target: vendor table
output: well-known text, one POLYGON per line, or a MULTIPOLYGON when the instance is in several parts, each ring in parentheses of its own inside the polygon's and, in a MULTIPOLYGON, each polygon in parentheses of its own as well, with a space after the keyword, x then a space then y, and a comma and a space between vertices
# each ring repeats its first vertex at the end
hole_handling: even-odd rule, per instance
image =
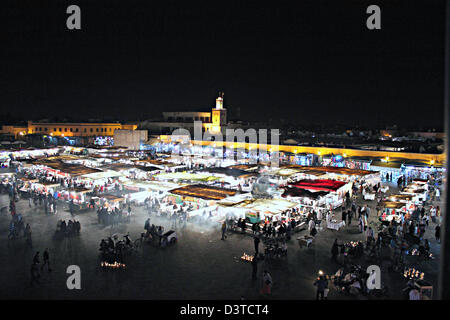
POLYGON ((418 280, 414 282, 417 288, 418 287, 420 293, 422 298, 422 300, 429 300, 433 298, 433 287, 429 282, 422 280, 418 280))
POLYGON ((307 227, 306 222, 301 222, 297 224, 294 229, 294 232, 298 232, 306 229, 307 227))
POLYGON ((373 193, 366 193, 364 196, 364 200, 375 200, 375 195, 377 194, 373 193))
POLYGON ((314 237, 306 235, 302 237, 298 237, 297 239, 299 243, 300 248, 305 247, 303 246, 310 247, 314 238, 314 237))
POLYGON ((345 221, 338 222, 334 220, 327 222, 327 228, 329 229, 338 230, 344 226, 345 226, 345 221))

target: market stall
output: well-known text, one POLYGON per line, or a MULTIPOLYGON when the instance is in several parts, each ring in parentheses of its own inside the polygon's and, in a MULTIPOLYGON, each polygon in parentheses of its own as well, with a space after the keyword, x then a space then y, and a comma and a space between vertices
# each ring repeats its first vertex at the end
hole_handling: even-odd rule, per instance
POLYGON ((317 180, 303 180, 297 181, 293 183, 289 183, 288 185, 295 188, 312 191, 312 192, 323 191, 328 192, 328 194, 324 195, 325 203, 326 207, 334 209, 342 205, 344 199, 347 192, 351 196, 352 192, 351 184, 342 181, 332 180, 325 180, 319 179, 317 180))
POLYGON ((382 215, 379 219, 382 223, 387 224, 388 224, 393 220, 400 222, 402 221, 403 214, 407 213, 406 212, 406 204, 401 202, 385 201, 381 201, 380 205, 383 209, 382 215))

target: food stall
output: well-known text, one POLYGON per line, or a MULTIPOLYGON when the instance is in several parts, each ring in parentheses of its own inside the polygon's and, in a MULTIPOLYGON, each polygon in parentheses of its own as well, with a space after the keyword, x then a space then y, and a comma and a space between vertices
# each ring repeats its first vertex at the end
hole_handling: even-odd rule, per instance
POLYGON ((217 202, 218 212, 224 216, 227 214, 233 215, 237 218, 247 218, 252 223, 260 222, 269 219, 273 221, 281 221, 290 218, 284 214, 291 209, 299 207, 299 204, 295 202, 282 199, 271 199, 253 198, 251 194, 240 194, 233 197, 226 198, 217 202))
POLYGON ((414 203, 426 201, 428 196, 428 193, 426 189, 422 185, 413 183, 402 189, 401 189, 400 193, 403 194, 413 195, 414 197, 414 203))
POLYGON ((322 191, 328 192, 324 197, 325 207, 334 209, 342 205, 346 193, 349 193, 350 197, 352 195, 352 191, 351 184, 342 181, 332 180, 325 180, 320 179, 316 180, 302 180, 287 184, 291 187, 294 187, 299 189, 308 190, 313 192, 322 191))
POLYGON ((122 173, 110 170, 105 171, 98 171, 82 175, 79 178, 83 181, 88 182, 93 188, 97 186, 101 186, 105 187, 106 184, 106 190, 109 191, 115 190, 114 189, 117 181, 121 181, 124 177, 122 173), (112 182, 111 184, 111 180, 113 180, 112 182))
POLYGON ((62 200, 67 204, 72 202, 74 211, 80 211, 87 210, 89 205, 88 203, 87 194, 91 192, 92 190, 88 188, 78 187, 74 187, 58 191, 56 193, 58 200, 62 200))
MULTIPOLYGON (((237 191, 229 189, 220 188, 218 187, 200 184, 196 184, 194 185, 188 185, 174 189, 169 191, 161 207, 161 210, 165 210, 170 213, 176 208, 181 207, 187 208, 190 207, 193 212, 189 212, 189 217, 192 217, 198 213, 200 213, 199 209, 203 209, 215 206, 216 202, 225 198, 236 195, 237 191)), ((218 215, 218 211, 212 212, 214 216, 218 215)))
POLYGON ((383 209, 381 216, 379 219, 383 224, 388 224, 393 220, 400 222, 402 221, 402 214, 406 213, 406 204, 401 202, 385 201, 381 201, 380 205, 383 209))
POLYGON ((98 207, 104 207, 109 209, 120 208, 120 204, 124 202, 126 198, 110 194, 105 193, 91 198, 94 199, 95 205, 98 207))
POLYGON ((138 204, 143 204, 147 197, 161 199, 167 196, 169 191, 184 186, 179 184, 161 181, 153 180, 155 181, 139 180, 128 180, 128 179, 122 183, 125 190, 134 191, 130 195, 130 200, 138 204))

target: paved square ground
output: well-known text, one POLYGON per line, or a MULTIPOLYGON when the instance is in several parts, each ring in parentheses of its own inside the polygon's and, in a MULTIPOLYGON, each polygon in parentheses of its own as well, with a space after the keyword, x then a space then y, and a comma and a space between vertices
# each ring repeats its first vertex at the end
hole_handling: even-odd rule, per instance
MULTIPOLYGON (((72 237, 54 238, 58 219, 71 219, 70 213, 59 208, 57 215, 46 215, 40 207, 30 207, 25 199, 17 202, 17 212, 22 213, 26 222, 31 224, 32 229, 33 249, 26 248, 24 238, 7 241, 10 214, 0 216, 0 262, 1 266, 0 281, 2 288, 0 298, 5 299, 238 299, 243 296, 249 299, 260 299, 259 289, 260 281, 251 281, 251 264, 238 260, 243 252, 253 254, 253 240, 250 236, 232 232, 224 242, 220 240, 220 226, 203 227, 188 223, 185 229, 177 230, 179 240, 175 245, 163 248, 144 245, 136 254, 126 259, 127 269, 123 271, 102 271, 100 267, 99 246, 100 240, 113 234, 129 232, 133 240, 143 232, 144 223, 148 216, 142 208, 133 208, 134 216, 129 224, 123 224, 113 228, 99 225, 95 210, 75 216, 81 223, 81 235, 72 237), (52 272, 43 271, 40 285, 30 285, 30 266, 36 250, 42 252, 49 247, 52 272), (68 290, 66 286, 66 267, 74 264, 81 267, 81 290, 68 290)), ((263 269, 267 269, 273 277, 272 299, 315 299, 314 279, 320 269, 329 274, 335 273, 339 266, 330 259, 331 245, 335 238, 347 241, 364 239, 363 234, 358 233, 357 220, 338 231, 324 230, 319 232, 311 248, 300 248, 295 238, 307 232, 305 230, 294 235, 288 245, 288 258, 272 262, 262 261, 259 265, 259 280, 263 269)), ((426 279, 436 285, 438 271, 440 246, 434 239, 434 224, 430 223, 425 236, 430 240, 435 260, 409 263, 426 273, 426 279)), ((382 272, 382 282, 389 286, 389 298, 402 299, 401 290, 407 282, 398 273, 382 272)), ((364 299, 364 296, 352 297, 330 290, 329 299, 364 299)), ((358 204, 367 203, 372 207, 370 221, 374 226, 376 217, 375 202, 367 202, 359 198, 358 204)), ((170 222, 153 217, 151 223, 164 226, 166 230, 170 229, 170 222)), ((395 186, 391 185, 391 190, 396 191, 395 186)), ((337 216, 341 216, 339 209, 337 216)))

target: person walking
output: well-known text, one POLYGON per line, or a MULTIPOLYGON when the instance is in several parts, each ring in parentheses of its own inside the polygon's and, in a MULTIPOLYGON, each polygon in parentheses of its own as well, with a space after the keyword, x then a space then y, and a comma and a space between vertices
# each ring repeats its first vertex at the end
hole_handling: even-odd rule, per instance
POLYGON ((366 205, 366 207, 365 214, 367 219, 369 219, 371 210, 370 207, 371 206, 366 205))
POLYGON ((33 258, 33 264, 35 264, 39 265, 40 262, 39 255, 40 252, 38 250, 33 258))
POLYGON ((226 232, 227 230, 227 226, 225 220, 222 224, 222 229, 221 227, 222 233, 222 235, 221 240, 225 240, 227 237, 226 232))
POLYGON ((41 267, 41 272, 46 265, 48 269, 48 272, 51 272, 49 257, 49 255, 48 248, 46 248, 43 254, 43 263, 41 267))

